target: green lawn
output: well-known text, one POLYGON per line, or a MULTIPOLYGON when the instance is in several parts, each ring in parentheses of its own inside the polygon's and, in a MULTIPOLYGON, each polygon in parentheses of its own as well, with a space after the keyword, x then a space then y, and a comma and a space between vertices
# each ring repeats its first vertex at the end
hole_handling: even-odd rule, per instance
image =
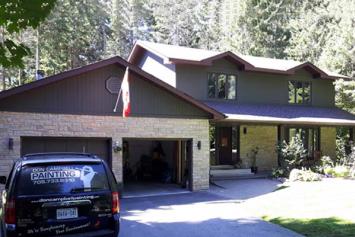
POLYGON ((279 188, 273 192, 248 200, 244 205, 253 215, 262 217, 263 219, 282 226, 309 237, 355 237, 355 180, 328 179, 320 182, 303 183, 303 182, 290 184, 288 188, 279 188))
POLYGON ((275 218, 263 217, 263 219, 282 226, 291 230, 309 237, 351 237, 355 236, 355 223, 348 221, 340 219, 335 218, 313 219, 304 219, 282 218, 275 218))

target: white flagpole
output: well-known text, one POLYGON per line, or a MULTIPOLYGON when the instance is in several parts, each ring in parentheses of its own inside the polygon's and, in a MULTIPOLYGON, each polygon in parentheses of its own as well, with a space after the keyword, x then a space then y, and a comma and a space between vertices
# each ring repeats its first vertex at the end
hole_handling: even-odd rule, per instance
POLYGON ((122 90, 122 88, 120 88, 116 102, 115 106, 113 110, 113 112, 116 112, 117 110, 117 108, 121 94, 122 90))

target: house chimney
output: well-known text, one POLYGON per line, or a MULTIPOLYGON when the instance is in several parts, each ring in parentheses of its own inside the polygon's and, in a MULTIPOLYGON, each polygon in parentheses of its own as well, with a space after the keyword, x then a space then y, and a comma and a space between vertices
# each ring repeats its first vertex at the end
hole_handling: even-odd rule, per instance
POLYGON ((40 79, 44 78, 44 71, 42 70, 37 70, 36 73, 36 80, 40 80, 40 79))

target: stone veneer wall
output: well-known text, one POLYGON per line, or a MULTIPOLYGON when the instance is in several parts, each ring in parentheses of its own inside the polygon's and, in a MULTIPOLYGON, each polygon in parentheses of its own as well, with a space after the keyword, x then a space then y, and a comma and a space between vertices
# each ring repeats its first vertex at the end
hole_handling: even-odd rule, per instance
MULTIPOLYGON (((20 157, 21 136, 42 136, 65 137, 103 137, 112 138, 113 142, 118 141, 122 144, 122 138, 178 138, 193 139, 193 161, 192 186, 193 190, 207 189, 209 185, 209 123, 207 119, 184 119, 162 118, 151 118, 133 117, 125 118, 113 116, 70 115, 30 113, 0 112, 0 175, 7 175, 14 160, 20 157), (8 138, 14 138, 14 150, 8 150, 8 138), (201 141, 201 149, 199 150, 196 145, 197 141, 201 141)), ((117 153, 113 153, 112 162, 112 168, 119 183, 122 182, 123 178, 121 152, 117 153)))
POLYGON ((321 155, 324 156, 329 156, 333 159, 337 158, 336 157, 336 127, 321 127, 320 130, 320 145, 321 155))
POLYGON ((249 168, 252 163, 250 156, 248 156, 253 148, 258 147, 259 149, 257 156, 256 162, 259 170, 270 170, 278 166, 278 158, 276 150, 277 138, 277 126, 267 126, 257 125, 253 126, 245 125, 240 125, 240 159, 241 157, 243 167, 249 168), (247 130, 246 134, 242 133, 245 127, 247 130))

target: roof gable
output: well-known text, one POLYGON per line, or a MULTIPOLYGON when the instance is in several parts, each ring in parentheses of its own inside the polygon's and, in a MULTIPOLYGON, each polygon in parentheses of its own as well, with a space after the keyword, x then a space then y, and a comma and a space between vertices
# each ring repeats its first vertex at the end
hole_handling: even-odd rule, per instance
POLYGON ((202 103, 172 87, 162 81, 147 73, 142 70, 136 66, 131 64, 119 57, 114 57, 102 61, 78 68, 74 69, 61 73, 39 80, 17 87, 4 91, 0 92, 0 101, 6 101, 8 98, 26 93, 29 93, 35 90, 50 86, 52 87, 60 82, 73 77, 79 77, 84 74, 90 72, 97 70, 103 69, 112 65, 115 65, 119 67, 124 71, 125 68, 128 67, 130 72, 135 77, 142 79, 145 83, 149 83, 162 90, 172 98, 173 97, 188 104, 188 105, 198 109, 210 115, 210 117, 216 119, 225 117, 220 113, 202 103))

